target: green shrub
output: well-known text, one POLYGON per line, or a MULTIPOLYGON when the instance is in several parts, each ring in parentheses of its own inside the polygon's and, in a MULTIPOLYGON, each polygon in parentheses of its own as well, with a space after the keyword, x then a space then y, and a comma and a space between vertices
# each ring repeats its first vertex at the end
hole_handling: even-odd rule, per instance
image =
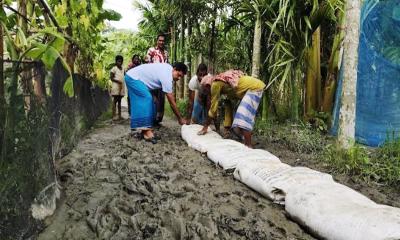
POLYGON ((371 167, 371 163, 367 149, 359 145, 355 145, 349 149, 344 149, 340 148, 337 144, 330 144, 332 145, 327 145, 323 153, 323 160, 329 165, 333 167, 336 172, 349 174, 356 175, 365 175, 365 170, 371 167))
POLYGON ((310 124, 301 122, 297 123, 288 122, 282 123, 270 120, 268 121, 264 121, 257 118, 254 130, 255 133, 262 136, 267 137, 268 140, 272 142, 279 142, 285 145, 288 149, 296 152, 307 153, 315 153, 322 150, 326 142, 325 138, 320 131, 316 131, 310 124))
POLYGON ((397 186, 400 182, 400 139, 388 141, 382 146, 375 149, 369 148, 359 145, 355 145, 347 150, 342 149, 336 145, 328 145, 325 150, 323 155, 323 159, 334 171, 353 175, 361 177, 365 180, 378 182, 383 184, 397 186))
MULTIPOLYGON (((186 112, 188 101, 187 99, 179 99, 181 100, 177 100, 177 107, 183 117, 185 117, 187 116, 186 112)), ((165 104, 165 115, 167 115, 169 117, 173 117, 176 115, 173 112, 171 107, 169 103, 165 104)))

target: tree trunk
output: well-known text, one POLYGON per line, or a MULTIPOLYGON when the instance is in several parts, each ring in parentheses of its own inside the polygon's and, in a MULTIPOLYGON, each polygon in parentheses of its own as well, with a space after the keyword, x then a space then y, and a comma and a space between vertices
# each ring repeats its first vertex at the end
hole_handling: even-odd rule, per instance
POLYGON ((254 30, 253 48, 252 59, 252 77, 259 78, 260 78, 260 73, 261 49, 262 29, 261 15, 258 12, 256 19, 254 30))
MULTIPOLYGON (((66 62, 70 69, 72 75, 75 71, 74 66, 75 66, 75 62, 77 55, 77 49, 74 43, 70 42, 67 44, 65 44, 64 51, 64 55, 66 58, 66 62)), ((66 27, 66 32, 68 36, 73 37, 73 31, 72 24, 70 21, 67 28, 66 27)), ((71 8, 70 3, 70 1, 67 1, 67 8, 69 9, 71 8)), ((67 11, 67 14, 70 19, 71 17, 69 11, 67 11)))
MULTIPOLYGON (((5 98, 4 75, 4 65, 3 61, 4 47, 4 38, 2 24, 0 24, 0 109, 1 107, 0 112, 3 113, 4 102, 5 98)), ((0 0, 0 8, 3 8, 3 4, 2 0, 0 0)), ((2 120, 1 118, 0 120, 2 120)))
MULTIPOLYGON (((214 54, 216 35, 216 18, 214 18, 211 28, 211 35, 209 51, 208 56, 208 69, 209 73, 214 74, 215 72, 215 54, 214 54)), ((217 8, 215 4, 214 11, 214 16, 216 16, 217 12, 217 8)))
POLYGON ((184 94, 184 99, 187 99, 189 94, 189 92, 188 83, 191 78, 191 64, 192 66, 191 50, 192 24, 191 18, 188 18, 187 23, 188 35, 186 39, 187 44, 186 45, 186 52, 185 50, 186 55, 186 59, 188 70, 186 77, 185 75, 184 94))
MULTIPOLYGON (((181 53, 180 57, 180 61, 183 62, 184 62, 185 54, 185 19, 183 14, 181 17, 181 29, 180 48, 181 53)), ((182 78, 179 82, 179 86, 178 99, 183 99, 184 95, 185 82, 182 78)))
MULTIPOLYGON (((174 18, 173 23, 173 24, 170 29, 171 33, 171 48, 170 46, 171 52, 171 63, 177 62, 176 61, 176 21, 174 18)), ((174 95, 176 99, 177 93, 177 88, 176 83, 177 82, 173 81, 173 85, 174 95)))
MULTIPOLYGON (((25 105, 25 111, 29 111, 31 107, 31 95, 33 91, 32 80, 31 82, 32 78, 31 66, 28 64, 23 64, 23 69, 21 73, 21 84, 24 97, 25 105)), ((25 36, 25 37, 29 37, 27 35, 27 0, 19 0, 18 3, 18 11, 21 15, 17 15, 18 25, 25 36)), ((18 42, 22 40, 17 37, 16 38, 17 43, 18 42)))
POLYGON ((335 36, 328 65, 328 71, 325 83, 323 90, 323 97, 321 105, 321 111, 331 114, 332 113, 335 91, 336 93, 337 79, 337 75, 339 67, 340 53, 342 46, 344 34, 343 27, 344 29, 344 12, 339 10, 339 17, 338 31, 335 36))
POLYGON ((308 52, 308 60, 306 80, 305 103, 305 117, 306 119, 310 118, 313 113, 314 112, 318 111, 318 107, 320 102, 321 90, 321 77, 320 54, 320 26, 315 31, 312 36, 312 45, 308 52))
POLYGON ((344 40, 344 53, 343 58, 344 62, 343 66, 344 66, 343 86, 341 98, 341 106, 339 116, 339 124, 338 141, 341 147, 347 149, 351 147, 354 142, 355 134, 355 124, 356 102, 357 71, 358 59, 359 36, 360 16, 360 0, 346 0, 346 7, 345 19, 346 23, 346 34, 344 40))
MULTIPOLYGON (((0 140, 3 144, 0 144, 0 155, 1 153, 0 159, 3 163, 4 156, 3 158, 3 145, 5 144, 4 137, 5 129, 6 109, 5 95, 4 78, 4 71, 3 58, 4 48, 3 41, 4 41, 2 24, 0 24, 0 140)), ((2 0, 0 0, 0 8, 2 8, 3 4, 2 0)))
POLYGON ((290 104, 290 116, 292 120, 297 121, 299 120, 299 115, 300 98, 299 89, 298 79, 302 78, 302 72, 300 68, 297 68, 293 73, 290 79, 290 100, 289 98, 290 104))
POLYGON ((46 72, 45 67, 42 62, 35 64, 35 66, 33 69, 33 89, 36 96, 40 103, 44 104, 46 100, 46 95, 45 80, 46 72))

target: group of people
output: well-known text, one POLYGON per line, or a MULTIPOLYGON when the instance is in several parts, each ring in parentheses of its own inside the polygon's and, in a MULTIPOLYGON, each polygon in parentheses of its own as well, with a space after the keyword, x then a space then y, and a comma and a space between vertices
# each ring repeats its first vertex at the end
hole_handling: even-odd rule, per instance
POLYGON ((214 76, 208 73, 207 66, 203 63, 198 66, 196 73, 190 80, 188 85, 189 91, 189 99, 187 107, 188 116, 183 116, 177 107, 173 93, 173 82, 183 79, 187 72, 187 67, 184 63, 178 62, 172 65, 168 64, 168 53, 165 49, 165 36, 160 34, 157 38, 157 46, 149 49, 145 59, 146 64, 140 64, 139 57, 135 55, 126 73, 122 67, 122 56, 117 56, 116 65, 111 71, 111 79, 113 83, 112 93, 114 98, 113 111, 114 116, 118 107, 118 118, 122 117, 120 108, 122 86, 118 95, 114 95, 114 84, 120 86, 125 82, 128 90, 128 98, 131 121, 131 128, 139 131, 142 139, 156 144, 158 139, 153 130, 163 120, 165 97, 166 97, 180 125, 195 123, 203 125, 202 130, 197 134, 202 135, 207 133, 208 128, 217 117, 221 95, 226 97, 224 107, 225 111, 224 118, 224 136, 228 138, 231 134, 243 139, 245 145, 252 147, 251 135, 255 122, 256 113, 262 97, 265 85, 261 80, 245 75, 241 70, 229 70, 214 76), (235 113, 233 106, 237 106, 235 113))

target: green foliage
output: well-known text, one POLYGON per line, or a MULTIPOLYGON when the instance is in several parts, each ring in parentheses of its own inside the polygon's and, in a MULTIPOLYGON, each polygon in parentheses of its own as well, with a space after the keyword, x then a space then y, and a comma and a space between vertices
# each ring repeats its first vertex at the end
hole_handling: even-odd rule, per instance
POLYGON ((327 146, 325 150, 323 159, 328 163, 334 166, 337 172, 344 173, 354 175, 362 175, 366 176, 365 170, 371 168, 371 163, 369 157, 369 153, 366 148, 365 148, 360 145, 355 145, 349 149, 343 149, 334 144, 327 146))
POLYGON ((128 31, 118 31, 110 30, 102 35, 102 51, 98 54, 95 57, 94 65, 93 65, 96 77, 96 84, 103 88, 107 88, 111 86, 111 82, 109 78, 109 72, 111 68, 115 63, 115 55, 122 55, 124 58, 124 65, 127 66, 130 62, 133 55, 137 54, 143 59, 151 43, 144 38, 139 35, 128 31))
POLYGON ((328 130, 328 125, 330 121, 330 114, 323 112, 315 112, 314 110, 311 114, 309 119, 308 120, 312 125, 314 127, 319 131, 323 132, 321 133, 326 133, 328 130))
MULTIPOLYGON (((177 100, 176 104, 179 111, 183 117, 187 116, 186 112, 187 108, 188 101, 187 99, 183 99, 181 100, 177 100)), ((172 110, 172 109, 169 104, 165 104, 165 114, 169 117, 175 118, 175 115, 172 110)))
POLYGON ((328 145, 325 150, 323 156, 323 160, 337 172, 349 174, 357 176, 369 181, 373 181, 384 184, 396 186, 400 183, 400 139, 392 139, 394 140, 389 140, 382 146, 376 149, 372 149, 359 145, 355 145, 347 150, 342 149, 336 145, 328 145))
POLYGON ((280 142, 289 149, 296 152, 303 153, 316 153, 322 150, 326 142, 325 137, 321 133, 317 131, 308 123, 301 123, 303 122, 295 123, 288 122, 282 123, 276 122, 272 120, 264 121, 260 118, 257 118, 254 130, 255 133, 262 136, 267 137, 268 140, 272 142, 280 142))

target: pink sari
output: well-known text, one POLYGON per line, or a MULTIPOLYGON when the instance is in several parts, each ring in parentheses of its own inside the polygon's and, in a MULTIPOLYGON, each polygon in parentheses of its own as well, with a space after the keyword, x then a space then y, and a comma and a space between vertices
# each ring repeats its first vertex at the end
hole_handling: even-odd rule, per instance
POLYGON ((243 72, 239 70, 234 70, 232 69, 225 72, 219 74, 215 76, 207 76, 203 77, 202 82, 201 80, 201 85, 211 85, 213 81, 217 80, 218 81, 222 81, 227 83, 233 87, 237 87, 239 80, 239 78, 243 76, 244 74, 243 72))

